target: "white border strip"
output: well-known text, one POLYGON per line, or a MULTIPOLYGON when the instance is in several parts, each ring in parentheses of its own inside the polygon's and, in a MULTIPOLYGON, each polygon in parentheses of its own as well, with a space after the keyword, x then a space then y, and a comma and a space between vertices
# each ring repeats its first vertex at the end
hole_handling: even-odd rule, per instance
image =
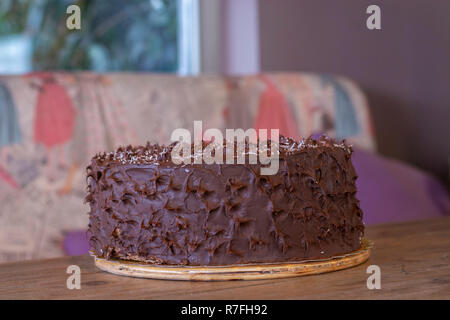
POLYGON ((197 75, 200 71, 200 63, 201 59, 200 54, 200 25, 199 4, 199 0, 177 0, 178 18, 178 54, 179 60, 178 73, 183 76, 190 75, 197 75))

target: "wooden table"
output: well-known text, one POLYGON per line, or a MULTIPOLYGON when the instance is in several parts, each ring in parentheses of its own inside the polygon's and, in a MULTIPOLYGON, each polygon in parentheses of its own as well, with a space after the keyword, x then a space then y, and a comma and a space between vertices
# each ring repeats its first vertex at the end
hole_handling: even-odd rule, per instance
POLYGON ((395 224, 372 226, 367 228, 366 237, 375 243, 371 258, 366 263, 351 269, 319 275, 273 280, 213 282, 196 282, 153 280, 116 276, 98 270, 94 265, 93 258, 89 256, 66 257, 44 260, 0 264, 0 299, 7 299, 233 299, 404 299, 408 298, 443 299, 450 299, 450 218, 395 224), (366 285, 369 275, 365 272, 369 265, 378 265, 381 269, 381 290, 369 290, 366 285), (81 289, 67 289, 66 284, 68 276, 66 270, 69 265, 78 265, 81 269, 81 289))

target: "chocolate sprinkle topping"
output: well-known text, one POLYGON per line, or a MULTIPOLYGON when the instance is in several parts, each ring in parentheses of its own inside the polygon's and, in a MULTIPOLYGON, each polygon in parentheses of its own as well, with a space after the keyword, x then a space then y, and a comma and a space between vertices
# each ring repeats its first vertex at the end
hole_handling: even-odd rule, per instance
MULTIPOLYGON (((119 147, 116 151, 107 153, 100 153, 94 156, 93 160, 100 164, 101 163, 139 164, 152 164, 171 161, 171 153, 177 142, 168 145, 150 144, 149 142, 144 146, 131 146, 131 145, 119 147)), ((323 134, 318 140, 311 137, 297 141, 291 138, 280 136, 279 147, 280 156, 290 155, 301 152, 306 148, 327 147, 331 147, 342 148, 351 154, 352 148, 345 143, 345 141, 339 143, 323 134)), ((248 154, 250 144, 246 139, 244 154, 248 154)), ((215 142, 203 142, 202 149, 205 149, 209 144, 215 142)), ((195 157, 194 150, 194 143, 191 144, 192 157, 195 157)), ((222 144, 225 151, 227 142, 225 139, 222 144)), ((259 140, 255 145, 256 150, 259 151, 259 140)), ((272 141, 268 141, 268 147, 269 149, 272 141)), ((236 141, 234 149, 237 153, 236 141)))

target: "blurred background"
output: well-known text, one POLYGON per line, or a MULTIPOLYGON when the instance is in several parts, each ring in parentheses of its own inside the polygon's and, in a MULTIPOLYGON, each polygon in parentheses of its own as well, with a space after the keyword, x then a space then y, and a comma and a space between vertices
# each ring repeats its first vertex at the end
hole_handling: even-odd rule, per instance
POLYGON ((21 73, 36 70, 84 70, 107 71, 130 70, 176 72, 178 67, 177 39, 178 29, 177 2, 160 0, 125 1, 115 0, 85 1, 43 0, 7 0, 1 2, 0 7, 1 62, 0 71, 4 73, 21 73), (78 5, 82 13, 82 28, 80 32, 74 32, 65 27, 67 17, 66 10, 71 3, 78 5))
POLYGON ((449 186, 450 182, 450 41, 450 3, 445 0, 435 0, 432 5, 420 0, 376 1, 381 9, 381 30, 368 30, 366 8, 373 3, 365 0, 127 0, 1 0, 0 6, 0 262, 85 253, 89 250, 85 233, 88 209, 82 202, 85 192, 84 169, 94 153, 112 150, 120 145, 151 142, 168 143, 172 130, 181 127, 192 129, 193 120, 203 120, 206 127, 229 128, 279 128, 282 134, 298 138, 324 133, 340 139, 345 138, 355 146, 354 163, 358 173, 358 193, 366 224, 393 222, 440 217, 450 214, 449 186), (74 4, 81 9, 81 30, 70 30, 66 27, 67 7, 74 4))

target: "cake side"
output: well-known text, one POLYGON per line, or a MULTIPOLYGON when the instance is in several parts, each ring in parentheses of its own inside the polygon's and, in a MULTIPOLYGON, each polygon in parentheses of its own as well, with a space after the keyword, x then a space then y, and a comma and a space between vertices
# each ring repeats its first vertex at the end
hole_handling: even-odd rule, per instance
POLYGON ((247 164, 241 165, 222 164, 174 165, 168 156, 170 148, 150 146, 129 149, 127 154, 96 156, 88 168, 88 195, 86 199, 90 205, 90 244, 95 255, 106 258, 119 258, 154 263, 182 265, 219 265, 295 261, 326 258, 347 253, 359 249, 364 228, 359 203, 355 196, 357 175, 351 162, 351 148, 336 144, 333 140, 315 141, 310 139, 301 143, 283 139, 280 145, 279 170, 276 175, 264 176, 259 174, 260 164, 247 164))

